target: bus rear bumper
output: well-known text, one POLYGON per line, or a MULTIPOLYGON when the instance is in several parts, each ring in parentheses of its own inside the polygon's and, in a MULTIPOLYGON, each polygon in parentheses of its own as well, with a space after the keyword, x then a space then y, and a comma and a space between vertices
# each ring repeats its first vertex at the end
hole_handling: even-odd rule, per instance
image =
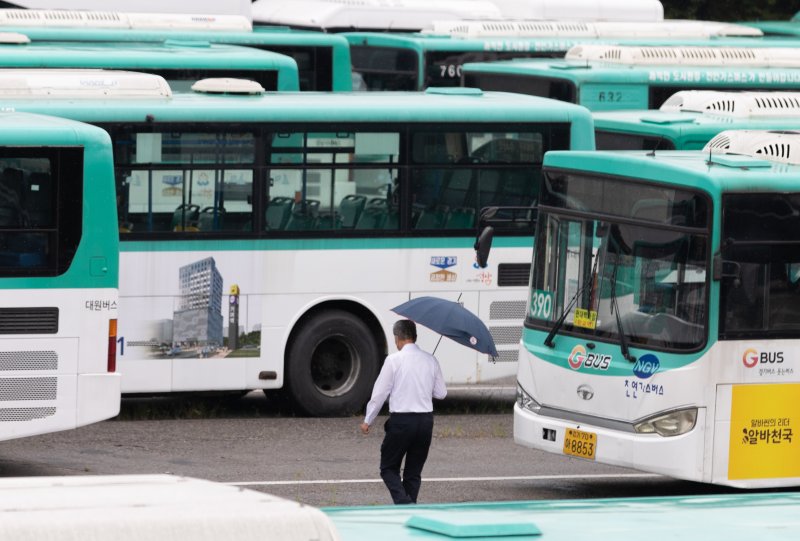
POLYGON ((120 412, 121 392, 121 375, 117 373, 104 373, 100 374, 79 374, 77 383, 76 426, 83 426, 117 416, 120 412))
POLYGON ((694 429, 683 435, 671 437, 663 437, 656 434, 641 434, 624 432, 591 425, 585 425, 550 417, 544 417, 514 404, 514 441, 520 445, 557 454, 569 456, 564 451, 564 437, 566 429, 575 429, 594 434, 596 438, 594 462, 632 468, 676 478, 703 482, 704 460, 704 438, 705 410, 700 408, 694 429))

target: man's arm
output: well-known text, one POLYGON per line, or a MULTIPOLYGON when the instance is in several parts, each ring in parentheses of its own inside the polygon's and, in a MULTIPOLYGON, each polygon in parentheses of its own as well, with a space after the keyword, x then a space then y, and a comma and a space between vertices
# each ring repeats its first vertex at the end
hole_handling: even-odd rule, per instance
POLYGON ((435 370, 433 391, 432 396, 437 399, 443 399, 447 396, 447 391, 442 372, 441 368, 438 362, 439 361, 435 361, 435 370))
POLYGON ((383 366, 379 375, 375 382, 371 398, 367 405, 365 418, 362 426, 362 432, 367 433, 364 429, 363 424, 367 425, 367 430, 377 416, 381 408, 391 392, 393 384, 393 375, 392 363, 387 359, 383 366))

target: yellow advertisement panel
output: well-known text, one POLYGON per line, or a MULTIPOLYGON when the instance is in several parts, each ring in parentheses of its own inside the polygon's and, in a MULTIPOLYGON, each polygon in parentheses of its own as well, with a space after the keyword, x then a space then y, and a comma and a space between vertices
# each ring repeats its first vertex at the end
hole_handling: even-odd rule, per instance
POLYGON ((732 480, 769 478, 800 477, 800 437, 795 430, 800 422, 800 384, 733 385, 730 437, 728 477, 732 480))

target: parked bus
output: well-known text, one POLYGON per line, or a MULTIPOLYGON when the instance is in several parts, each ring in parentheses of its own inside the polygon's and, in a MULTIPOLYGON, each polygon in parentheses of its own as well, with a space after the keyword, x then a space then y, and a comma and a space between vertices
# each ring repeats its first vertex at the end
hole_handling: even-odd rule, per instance
POLYGON ((499 19, 504 16, 494 3, 486 0, 470 0, 466 2, 458 0, 437 0, 433 2, 422 0, 360 0, 356 2, 344 2, 337 0, 293 0, 289 2, 280 2, 272 0, 255 0, 252 5, 252 19, 255 25, 275 25, 330 32, 361 30, 414 32, 428 27, 436 20, 471 19, 499 19))
POLYGON ((750 21, 741 23, 760 30, 766 35, 775 36, 800 36, 800 11, 789 20, 778 20, 750 21))
POLYGON ((101 68, 131 70, 161 75, 168 81, 173 90, 189 90, 190 84, 199 79, 213 77, 223 78, 228 77, 247 78, 258 82, 267 90, 297 90, 299 86, 297 65, 294 60, 281 54, 242 47, 204 42, 173 40, 160 43, 121 43, 32 42, 24 34, 10 33, 0 33, 0 68, 101 68))
POLYGON ((332 91, 348 91, 352 89, 349 45, 345 39, 338 35, 276 27, 258 27, 254 30, 249 20, 243 17, 211 15, 122 13, 110 12, 47 10, 7 10, 0 10, 0 30, 20 33, 35 41, 80 42, 161 42, 171 39, 236 45, 271 51, 291 57, 296 62, 300 80, 300 90, 332 91))
MULTIPOLYGON (((331 519, 342 541, 372 541, 377 536, 394 541, 440 541, 446 539, 478 537, 483 541, 535 540, 570 541, 576 539, 576 532, 591 530, 592 539, 598 541, 614 541, 635 536, 639 532, 645 531, 649 540, 658 541, 701 537, 707 541, 738 541, 755 538, 765 541, 782 541, 796 528, 800 497, 796 492, 769 492, 641 497, 476 502, 387 506, 377 505, 321 508, 323 512, 331 519)), ((533 495, 541 484, 535 481, 527 485, 521 480, 513 482, 514 488, 522 494, 529 485, 533 495)), ((624 481, 608 480, 625 488, 624 481)), ((497 487, 508 486, 511 482, 501 483, 497 487)))
POLYGON ((625 0, 491 0, 500 10, 504 19, 531 20, 542 21, 546 20, 555 21, 603 21, 616 22, 620 21, 655 22, 664 20, 663 7, 659 0, 638 0, 634 2, 629 2, 625 0))
POLYGON ((711 91, 681 91, 669 98, 659 110, 623 111, 607 111, 594 113, 596 148, 600 150, 699 150, 722 131, 733 129, 751 129, 792 130, 800 129, 800 92, 733 92, 711 91))
POLYGON ((115 355, 118 296, 118 238, 114 231, 116 216, 111 144, 108 135, 98 128, 72 121, 21 113, 0 113, 0 287, 3 291, 0 318, 0 441, 65 430, 117 416, 120 406, 120 377, 115 368, 115 355))
MULTIPOLYGON (((119 353, 124 393, 286 388, 306 414, 327 415, 356 411, 366 403, 383 356, 391 349, 392 308, 416 296, 430 294, 461 301, 491 326, 500 354, 496 361, 454 343, 442 342, 436 352, 450 384, 513 383, 529 272, 532 228, 512 222, 499 239, 498 265, 486 270, 473 267, 472 249, 479 210, 491 203, 527 207, 537 198, 539 169, 545 150, 594 147, 591 119, 585 108, 530 97, 457 88, 415 93, 274 93, 266 96, 178 94, 127 99, 3 99, 6 108, 54 114, 90 122, 106 129, 114 140, 121 225, 121 307, 119 353)), ((419 344, 433 351, 438 335, 422 330, 419 344)))
MULTIPOLYGON (((678 47, 635 47, 653 56, 652 65, 629 65, 593 60, 518 59, 507 61, 467 64, 463 66, 462 85, 487 90, 516 92, 552 98, 583 105, 593 111, 602 111, 628 109, 658 109, 673 93, 683 90, 800 90, 800 59, 793 48, 752 47, 726 48, 730 54, 713 65, 709 59, 719 52, 713 47, 686 47, 704 58, 694 65, 687 61, 681 65, 665 63, 664 57, 674 57, 678 47), (773 61, 785 67, 757 67, 773 61), (788 55, 776 60, 777 50, 788 55)), ((608 46, 609 56, 613 56, 613 51, 627 48, 619 46, 608 46)))
POLYGON ((798 285, 800 281, 800 169, 797 165, 800 135, 769 132, 729 131, 718 135, 703 151, 645 152, 551 152, 545 157, 527 317, 523 334, 513 435, 517 443, 553 453, 696 481, 748 488, 799 485, 800 477, 798 425, 800 401, 799 368, 794 340, 800 336, 798 285))
POLYGON ((436 21, 430 30, 419 33, 354 32, 342 34, 350 43, 353 69, 364 90, 420 90, 433 86, 457 86, 461 84, 463 64, 520 58, 561 58, 575 45, 590 42, 613 43, 644 40, 669 43, 679 39, 709 40, 720 36, 761 36, 760 31, 740 25, 698 21, 668 21, 645 23, 530 21, 503 20, 499 21, 436 21))

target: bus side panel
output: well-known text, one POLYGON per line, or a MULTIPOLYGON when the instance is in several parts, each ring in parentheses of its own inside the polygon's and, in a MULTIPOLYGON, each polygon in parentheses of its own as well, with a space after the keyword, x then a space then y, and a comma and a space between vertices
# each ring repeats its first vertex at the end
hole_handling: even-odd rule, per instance
POLYGON ((800 350, 789 341, 752 341, 722 341, 715 346, 720 374, 718 380, 724 383, 716 387, 716 413, 714 419, 714 442, 712 482, 746 488, 796 486, 800 484, 800 463, 796 460, 800 453, 800 384, 796 383, 796 375, 800 368, 798 357, 800 350))
POLYGON ((594 84, 588 83, 582 85, 579 90, 579 103, 592 111, 604 111, 628 109, 634 109, 639 110, 648 109, 648 87, 643 84, 594 84))

